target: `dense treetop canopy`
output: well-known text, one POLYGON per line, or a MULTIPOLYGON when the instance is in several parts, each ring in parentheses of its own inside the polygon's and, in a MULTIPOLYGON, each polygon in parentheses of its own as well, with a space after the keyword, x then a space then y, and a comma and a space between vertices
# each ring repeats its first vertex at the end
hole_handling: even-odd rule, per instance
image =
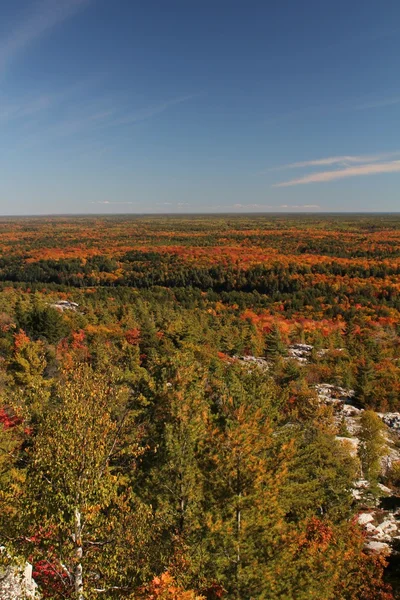
POLYGON ((379 468, 384 442, 382 423, 375 413, 400 410, 400 218, 393 216, 277 216, 87 217, 1 219, 0 226, 0 539, 10 556, 31 562, 43 598, 117 598, 191 600, 226 598, 241 599, 389 600, 394 596, 384 580, 385 559, 365 551, 365 539, 354 518, 360 510, 351 488, 362 475, 369 478, 373 499, 380 482, 396 484, 395 470, 383 480, 379 468), (349 435, 332 407, 322 404, 316 392, 320 384, 351 391, 357 409, 363 408, 358 456, 339 440, 349 435), (307 356, 299 360, 293 350, 298 345, 307 356))

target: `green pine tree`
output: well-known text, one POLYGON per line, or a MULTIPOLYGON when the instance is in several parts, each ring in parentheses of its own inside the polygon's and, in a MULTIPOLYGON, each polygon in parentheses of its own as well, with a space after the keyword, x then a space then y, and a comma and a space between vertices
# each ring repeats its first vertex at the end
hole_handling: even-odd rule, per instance
POLYGON ((282 338, 280 331, 277 325, 274 325, 270 332, 267 334, 266 339, 265 355, 268 359, 273 361, 277 360, 280 356, 284 356, 287 350, 282 338))

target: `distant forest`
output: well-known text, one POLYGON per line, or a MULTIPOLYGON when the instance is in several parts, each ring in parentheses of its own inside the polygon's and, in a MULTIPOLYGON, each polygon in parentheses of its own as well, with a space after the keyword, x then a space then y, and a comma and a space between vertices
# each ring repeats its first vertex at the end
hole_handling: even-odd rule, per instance
POLYGON ((13 574, 28 561, 41 598, 161 600, 392 600, 400 597, 395 531, 400 491, 400 215, 315 215, 225 216, 195 216, 2 218, 0 222, 0 515, 0 573, 13 574), (389 520, 393 523, 392 536, 372 532, 389 520))

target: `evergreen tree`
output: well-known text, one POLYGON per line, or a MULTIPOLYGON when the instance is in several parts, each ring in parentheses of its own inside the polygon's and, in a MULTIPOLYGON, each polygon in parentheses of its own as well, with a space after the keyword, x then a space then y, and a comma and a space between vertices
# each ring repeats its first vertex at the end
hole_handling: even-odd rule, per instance
POLYGON ((274 433, 274 423, 277 405, 276 390, 269 379, 231 372, 226 374, 226 387, 219 400, 213 428, 210 432, 209 450, 210 454, 210 470, 213 474, 208 483, 208 493, 211 565, 210 569, 229 592, 229 597, 238 598, 258 597, 265 588, 265 567, 273 559, 278 547, 280 537, 284 535, 283 511, 279 499, 287 474, 287 464, 292 451, 291 443, 283 443, 274 433))
POLYGON ((9 394, 9 403, 13 405, 15 409, 22 412, 27 420, 28 425, 35 423, 46 408, 50 393, 50 389, 52 384, 51 380, 45 377, 45 373, 47 365, 47 361, 45 345, 42 341, 32 341, 23 331, 19 331, 14 337, 14 342, 12 355, 9 362, 8 369, 14 384, 9 394))
POLYGON ((266 337, 266 344, 265 355, 268 359, 273 361, 277 360, 280 356, 284 356, 286 353, 286 347, 283 342, 281 334, 279 329, 277 325, 274 325, 271 330, 266 337))
POLYGON ((198 586, 207 581, 205 548, 204 483, 206 475, 202 469, 202 458, 204 454, 209 411, 204 395, 206 376, 205 370, 192 353, 186 350, 160 364, 161 372, 158 379, 158 390, 155 397, 155 411, 152 416, 154 424, 152 438, 157 440, 155 458, 145 485, 147 501, 155 507, 156 517, 165 527, 165 551, 169 546, 169 570, 181 582, 189 587, 198 586))
POLYGON ((351 514, 351 507, 353 499, 350 491, 357 474, 357 463, 350 455, 347 449, 341 442, 336 440, 334 435, 325 424, 322 428, 316 417, 314 422, 309 423, 298 429, 296 437, 296 452, 290 467, 290 475, 289 482, 281 501, 287 507, 287 516, 291 521, 298 522, 311 516, 322 517, 328 516, 331 520, 338 522, 348 519, 351 514))
POLYGON ((364 406, 374 406, 375 398, 375 369, 372 361, 367 358, 363 358, 361 362, 359 363, 357 371, 355 391, 357 400, 364 406))
POLYGON ((359 435, 360 442, 359 453, 364 475, 372 484, 376 483, 381 470, 380 460, 384 454, 385 446, 384 431, 385 427, 379 416, 373 410, 364 410, 361 416, 360 423, 361 427, 359 435))
POLYGON ((41 306, 36 303, 31 311, 23 315, 20 325, 33 339, 38 339, 45 338, 48 342, 53 344, 65 337, 70 333, 70 327, 63 317, 62 313, 58 310, 50 306, 41 306))
POLYGON ((287 385, 291 382, 300 379, 301 375, 301 368, 295 360, 288 360, 284 365, 283 369, 283 373, 280 378, 282 384, 287 385))

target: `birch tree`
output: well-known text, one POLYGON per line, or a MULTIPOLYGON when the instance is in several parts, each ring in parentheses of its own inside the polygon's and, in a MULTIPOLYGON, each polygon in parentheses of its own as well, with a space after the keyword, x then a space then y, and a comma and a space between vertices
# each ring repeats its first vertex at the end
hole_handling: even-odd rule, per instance
POLYGON ((53 570, 57 591, 53 597, 71 596, 78 600, 95 597, 101 592, 111 598, 113 591, 119 598, 132 587, 138 574, 135 558, 145 547, 143 523, 149 518, 148 512, 131 498, 123 476, 116 467, 116 457, 123 451, 125 463, 129 455, 132 470, 141 451, 138 442, 129 437, 129 448, 125 443, 128 430, 132 431, 133 426, 126 401, 126 393, 115 390, 102 375, 96 374, 88 367, 81 366, 59 384, 54 404, 38 430, 30 455, 26 514, 34 525, 30 539, 36 560, 42 565, 47 563, 48 569, 53 570))

